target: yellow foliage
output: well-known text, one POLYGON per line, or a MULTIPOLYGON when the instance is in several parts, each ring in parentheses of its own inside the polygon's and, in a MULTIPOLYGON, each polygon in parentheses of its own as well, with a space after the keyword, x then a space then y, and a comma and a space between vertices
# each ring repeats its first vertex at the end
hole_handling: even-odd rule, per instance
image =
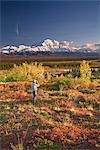
POLYGON ((90 80, 91 76, 91 69, 88 62, 84 60, 83 60, 81 64, 80 65, 80 76, 83 81, 84 79, 84 83, 86 80, 90 80))
POLYGON ((29 64, 27 62, 23 63, 19 65, 14 64, 14 67, 10 69, 6 72, 6 73, 5 75, 3 71, 0 72, 0 80, 3 81, 3 80, 6 81, 32 81, 34 79, 38 80, 40 83, 44 82, 44 66, 43 68, 42 64, 38 64, 37 62, 29 64))
POLYGON ((27 63, 22 63, 24 64, 17 66, 18 65, 14 65, 14 69, 13 67, 9 72, 10 75, 16 75, 16 74, 23 78, 23 80, 26 80, 30 81, 34 79, 43 80, 43 77, 44 69, 42 65, 43 64, 37 64, 36 62, 34 63, 29 64, 27 63))

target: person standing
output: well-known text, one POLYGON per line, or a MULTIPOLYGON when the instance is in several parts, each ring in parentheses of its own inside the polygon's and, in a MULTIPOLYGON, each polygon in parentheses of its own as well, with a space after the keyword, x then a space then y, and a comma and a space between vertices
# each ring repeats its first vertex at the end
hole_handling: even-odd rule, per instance
POLYGON ((32 100, 33 106, 36 102, 36 99, 38 87, 40 86, 37 80, 33 80, 32 83, 32 100))

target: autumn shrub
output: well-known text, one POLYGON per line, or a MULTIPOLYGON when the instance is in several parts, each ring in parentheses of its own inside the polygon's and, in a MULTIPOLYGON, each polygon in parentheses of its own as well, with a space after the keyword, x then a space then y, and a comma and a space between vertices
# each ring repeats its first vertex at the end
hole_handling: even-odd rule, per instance
POLYGON ((88 62, 84 60, 83 60, 81 64, 80 65, 80 78, 84 80, 84 82, 91 79, 91 69, 88 62))
POLYGON ((6 73, 2 70, 0 70, 0 82, 5 82, 6 80, 6 73))
POLYGON ((5 77, 4 75, 3 77, 3 73, 1 71, 0 78, 1 80, 2 78, 2 81, 10 82, 13 81, 30 81, 34 79, 38 79, 40 81, 38 82, 43 82, 44 77, 43 72, 44 74, 44 69, 42 65, 43 64, 37 64, 37 62, 29 64, 25 62, 25 63, 20 64, 22 65, 15 65, 14 63, 14 67, 8 70, 5 77))
POLYGON ((100 79, 97 79, 93 80, 93 83, 98 84, 100 84, 100 79))
POLYGON ((62 89, 68 89, 68 88, 73 89, 77 89, 81 86, 82 87, 86 86, 84 87, 90 86, 88 85, 92 82, 88 80, 86 80, 84 81, 83 79, 79 78, 69 78, 65 77, 63 78, 57 78, 59 79, 55 81, 55 85, 57 90, 62 90, 60 89, 64 90, 62 89))

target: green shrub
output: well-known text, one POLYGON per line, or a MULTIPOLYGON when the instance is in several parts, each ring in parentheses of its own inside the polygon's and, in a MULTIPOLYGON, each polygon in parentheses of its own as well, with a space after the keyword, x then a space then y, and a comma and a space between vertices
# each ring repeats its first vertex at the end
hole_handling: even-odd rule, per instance
POLYGON ((40 142, 37 148, 39 150, 60 150, 61 148, 60 144, 58 143, 54 143, 51 141, 45 138, 46 139, 42 139, 41 144, 40 142))
POLYGON ((71 79, 66 79, 62 80, 58 80, 55 84, 56 88, 56 90, 62 90, 64 86, 70 86, 71 84, 71 79))

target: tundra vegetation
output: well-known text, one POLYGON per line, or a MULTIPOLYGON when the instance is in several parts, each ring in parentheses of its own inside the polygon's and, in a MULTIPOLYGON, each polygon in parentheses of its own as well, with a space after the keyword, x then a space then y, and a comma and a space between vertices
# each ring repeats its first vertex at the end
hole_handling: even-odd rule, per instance
POLYGON ((0 122, 1 146, 0 144, 2 150, 38 150, 61 150, 74 149, 85 150, 100 149, 99 140, 99 133, 100 135, 99 126, 99 114, 100 92, 100 80, 99 76, 95 76, 96 74, 92 70, 88 62, 82 61, 79 68, 79 71, 73 72, 68 72, 68 75, 54 73, 55 69, 54 67, 53 73, 50 73, 50 68, 39 63, 33 63, 29 64, 27 63, 23 63, 19 65, 15 65, 11 68, 7 70, 0 70, 0 122), (31 101, 32 97, 31 90, 31 82, 33 78, 39 81, 40 85, 38 92, 37 101, 35 105, 32 105, 31 101))

